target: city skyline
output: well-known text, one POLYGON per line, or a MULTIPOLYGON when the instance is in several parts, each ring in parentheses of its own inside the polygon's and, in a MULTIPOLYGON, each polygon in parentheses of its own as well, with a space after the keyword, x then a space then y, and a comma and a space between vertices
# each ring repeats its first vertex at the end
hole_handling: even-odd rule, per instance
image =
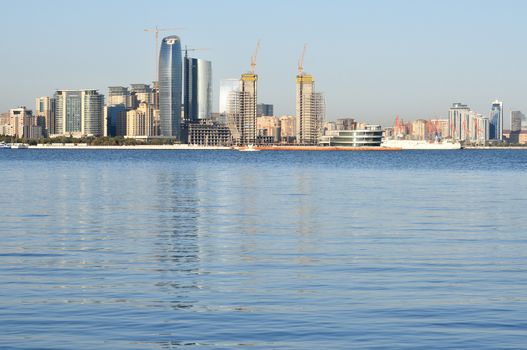
POLYGON ((449 104, 461 100, 483 115, 490 115, 489 104, 496 99, 504 101, 505 126, 509 124, 510 110, 527 110, 523 95, 521 76, 527 75, 521 61, 523 49, 517 45, 524 26, 519 15, 527 6, 519 1, 448 1, 424 4, 416 1, 374 1, 369 3, 334 1, 322 7, 311 1, 303 2, 304 7, 298 8, 297 3, 263 2, 251 6, 251 11, 258 13, 261 20, 247 27, 249 20, 239 16, 241 1, 218 4, 208 0, 197 4, 158 1, 141 11, 127 11, 121 21, 113 18, 122 5, 117 1, 96 11, 88 9, 81 14, 72 9, 61 9, 66 16, 55 16, 54 7, 34 1, 22 1, 3 6, 10 15, 2 25, 4 32, 15 26, 2 48, 7 53, 0 58, 4 87, 0 108, 3 112, 20 104, 32 108, 35 96, 44 96, 58 89, 94 88, 106 95, 108 86, 128 85, 132 83, 151 83, 154 77, 153 36, 142 31, 155 25, 186 28, 181 30, 163 33, 162 37, 174 34, 181 37, 182 46, 211 48, 192 56, 210 61, 214 64, 213 112, 218 111, 219 83, 222 79, 235 78, 248 67, 255 40, 262 38, 262 46, 256 71, 259 76, 259 102, 273 104, 277 115, 294 115, 295 106, 294 91, 296 64, 304 42, 309 44, 305 65, 305 71, 316 76, 318 91, 324 92, 327 100, 327 120, 349 117, 389 126, 397 115, 409 119, 447 117, 449 104), (285 20, 295 17, 293 11, 319 21, 314 27, 285 20), (47 27, 32 20, 36 14, 53 19, 47 27), (52 39, 59 31, 69 45, 62 45, 52 39), (503 19, 498 26, 485 26, 488 20, 497 18, 503 19), (497 44, 502 54, 489 55, 487 50, 497 44), (16 24, 15 19, 24 15, 25 25, 16 24), (177 8, 187 16, 173 16, 177 8), (37 37, 30 36, 30 32, 39 32, 37 37), (32 45, 24 44, 29 36, 32 45))

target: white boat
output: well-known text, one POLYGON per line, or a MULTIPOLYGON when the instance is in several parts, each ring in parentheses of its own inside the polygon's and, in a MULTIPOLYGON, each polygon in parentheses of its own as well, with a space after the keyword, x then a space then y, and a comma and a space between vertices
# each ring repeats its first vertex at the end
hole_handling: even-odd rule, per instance
POLYGON ((445 141, 447 140, 440 141, 430 142, 423 140, 385 140, 380 146, 387 147, 393 147, 400 148, 404 150, 458 150, 462 148, 460 142, 445 141))
POLYGON ((249 152, 260 151, 259 149, 255 148, 256 147, 252 144, 250 144, 246 147, 241 147, 237 149, 238 151, 245 152, 249 152))
POLYGON ((20 143, 13 143, 10 148, 13 149, 27 149, 30 147, 26 144, 20 143))
POLYGON ((0 142, 0 149, 10 149, 11 147, 11 145, 7 144, 4 142, 0 142))

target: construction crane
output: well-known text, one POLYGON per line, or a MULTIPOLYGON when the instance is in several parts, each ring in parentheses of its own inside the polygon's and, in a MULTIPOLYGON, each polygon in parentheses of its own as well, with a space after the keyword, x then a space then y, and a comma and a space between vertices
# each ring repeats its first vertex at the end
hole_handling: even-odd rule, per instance
POLYGON ((304 59, 307 48, 307 43, 305 43, 300 57, 298 63, 298 76, 302 76, 303 74, 303 69, 304 59))
POLYGON ((255 52, 251 58, 251 69, 250 73, 254 75, 255 73, 256 64, 257 56, 259 52, 260 46, 260 40, 258 40, 257 43, 255 52))
POLYGON ((155 56, 156 68, 155 72, 156 76, 154 80, 158 80, 159 64, 158 60, 159 46, 159 33, 161 32, 172 31, 181 30, 185 28, 158 28, 158 26, 155 26, 157 27, 144 29, 145 32, 151 32, 155 34, 155 56))
POLYGON ((211 49, 207 48, 189 48, 186 46, 185 46, 184 50, 185 52, 185 56, 183 57, 188 58, 188 51, 207 51, 211 49))

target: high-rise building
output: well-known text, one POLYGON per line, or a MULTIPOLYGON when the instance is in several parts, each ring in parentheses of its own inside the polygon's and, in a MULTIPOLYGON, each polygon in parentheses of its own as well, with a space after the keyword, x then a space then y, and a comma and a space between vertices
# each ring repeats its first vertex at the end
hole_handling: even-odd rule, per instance
POLYGON ((44 121, 43 132, 44 136, 47 136, 51 134, 55 134, 55 100, 50 97, 37 97, 36 100, 35 116, 39 117, 43 117, 44 121))
POLYGON ((262 104, 257 104, 257 117, 266 116, 274 116, 274 105, 272 104, 266 104, 260 103, 262 104))
POLYGON ((251 73, 242 74, 240 81, 239 91, 232 91, 229 95, 229 102, 227 108, 228 124, 235 144, 242 145, 254 144, 256 141, 256 115, 257 93, 257 85, 258 75, 251 73))
POLYGON ((524 119, 525 121, 525 115, 520 111, 511 111, 510 124, 510 131, 513 132, 520 131, 522 128, 522 123, 524 119))
POLYGON ((54 97, 56 101, 56 121, 55 130, 57 134, 79 136, 101 136, 104 132, 104 115, 103 111, 104 101, 104 96, 99 94, 97 90, 57 90, 54 97))
POLYGON ((231 93, 239 91, 240 87, 240 83, 239 79, 224 79, 220 81, 219 102, 219 111, 220 115, 226 115, 229 107, 229 101, 231 98, 231 93))
POLYGON ((149 104, 145 102, 141 102, 138 108, 131 110, 127 111, 126 136, 132 137, 137 136, 153 136, 153 132, 152 129, 154 124, 153 121, 153 110, 149 104))
POLYGON ((120 86, 113 86, 108 88, 108 93, 107 104, 108 106, 123 105, 126 107, 129 107, 128 103, 129 95, 128 88, 120 86))
POLYGON ((491 110, 489 129, 489 136, 490 140, 496 140, 503 141, 503 102, 496 100, 492 103, 491 110))
POLYGON ((292 142, 296 139, 297 129, 297 120, 296 116, 282 116, 280 118, 279 116, 280 123, 281 137, 281 141, 292 142))
POLYGON ((297 124, 297 143, 313 145, 318 144, 318 138, 321 137, 325 111, 324 97, 322 93, 315 93, 315 84, 313 76, 302 72, 301 74, 297 75, 296 86, 296 113, 298 121, 297 124))
POLYGON ((9 110, 9 124, 11 127, 11 131, 7 134, 10 136, 14 136, 20 138, 25 137, 24 132, 25 126, 29 125, 29 121, 32 116, 32 111, 27 109, 25 106, 20 106, 22 107, 14 108, 9 110))
POLYGON ((468 106, 461 103, 454 103, 449 110, 449 134, 448 136, 457 141, 467 140, 468 130, 468 117, 470 110, 468 106))
POLYGON ((212 114, 212 65, 210 61, 194 58, 184 57, 184 89, 183 94, 184 104, 184 120, 186 123, 195 122, 199 120, 210 119, 212 114))
POLYGON ((159 60, 159 74, 158 78, 159 84, 159 90, 160 130, 161 136, 168 137, 181 138, 180 131, 181 109, 182 87, 182 62, 180 38, 177 36, 169 36, 162 39, 159 60))
POLYGON ((427 131, 427 120, 422 119, 418 119, 412 122, 412 139, 417 140, 423 140, 427 139, 428 134, 427 131))
POLYGON ((131 84, 130 89, 130 95, 128 103, 128 107, 134 109, 138 108, 141 102, 149 103, 153 103, 152 88, 148 84, 144 84, 131 84))
POLYGON ((457 141, 477 143, 483 144, 489 140, 489 119, 473 111, 466 105, 459 103, 454 103, 449 112, 449 135, 453 140, 457 141))
POLYGON ((519 143, 519 137, 521 133, 522 127, 522 122, 525 118, 525 115, 520 111, 511 111, 510 120, 510 131, 509 142, 515 144, 519 143))
POLYGON ((441 139, 447 137, 449 134, 449 126, 448 128, 449 120, 447 119, 432 119, 428 121, 428 128, 430 131, 429 139, 433 139, 437 138, 441 139))
POLYGON ((104 111, 105 129, 104 136, 114 137, 117 136, 126 136, 126 114, 127 110, 124 104, 118 104, 116 105, 108 105, 104 107, 104 111))

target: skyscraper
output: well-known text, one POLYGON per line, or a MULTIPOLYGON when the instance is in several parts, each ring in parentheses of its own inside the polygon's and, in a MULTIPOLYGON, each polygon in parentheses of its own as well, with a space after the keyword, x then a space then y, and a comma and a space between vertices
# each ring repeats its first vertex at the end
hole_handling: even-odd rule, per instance
POLYGON ((186 123, 206 119, 210 119, 212 114, 212 66, 210 61, 200 59, 185 57, 184 62, 184 118, 186 123))
POLYGON ((104 97, 95 90, 57 90, 55 94, 56 106, 56 123, 55 128, 57 134, 80 136, 101 136, 104 131, 104 119, 103 115, 104 97))
POLYGON ((35 115, 38 117, 43 117, 45 122, 43 135, 48 136, 51 134, 55 134, 55 100, 50 97, 36 97, 36 102, 35 115))
POLYGON ((449 135, 453 140, 459 141, 466 140, 468 137, 469 115, 470 109, 468 106, 461 103, 454 103, 449 110, 449 135))
POLYGON ((301 74, 297 75, 296 90, 296 113, 298 121, 297 124, 297 143, 314 145, 318 143, 318 138, 321 134, 325 111, 324 97, 322 93, 316 93, 315 90, 313 76, 302 72, 301 74))
POLYGON ((182 67, 181 44, 178 36, 170 36, 163 38, 160 51, 159 60, 159 73, 158 71, 159 90, 160 128, 161 136, 170 137, 174 137, 180 140, 181 99, 182 97, 182 67))
POLYGON ((511 115, 510 130, 512 132, 516 132, 521 130, 522 128, 522 122, 525 118, 525 115, 520 111, 511 111, 511 115))
POLYGON ((525 118, 525 115, 520 111, 511 111, 510 120, 510 133, 509 142, 514 144, 519 143, 519 138, 522 128, 522 122, 525 118))
POLYGON ((489 127, 489 136, 490 140, 496 140, 503 141, 503 102, 496 100, 492 104, 491 111, 489 127))
POLYGON ((456 141, 469 142, 483 144, 489 140, 489 119, 471 110, 468 106, 461 103, 454 103, 452 107, 449 110, 449 118, 448 122, 449 130, 449 136, 456 141))

